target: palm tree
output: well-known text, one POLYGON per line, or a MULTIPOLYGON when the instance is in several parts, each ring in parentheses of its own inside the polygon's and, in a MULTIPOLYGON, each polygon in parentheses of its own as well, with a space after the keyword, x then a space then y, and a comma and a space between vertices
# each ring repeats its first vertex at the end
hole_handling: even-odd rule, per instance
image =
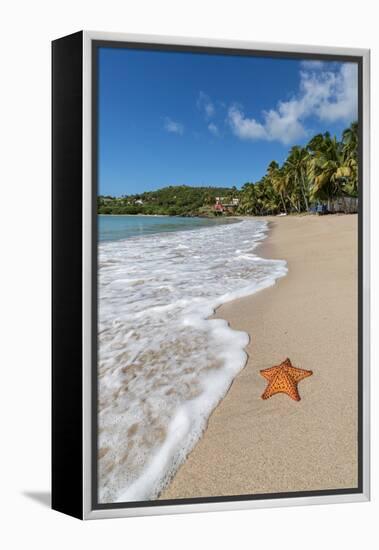
POLYGON ((283 169, 279 168, 278 162, 272 161, 269 165, 267 172, 266 177, 270 182, 273 189, 280 199, 284 212, 287 213, 287 208, 285 200, 285 196, 287 191, 287 181, 283 169))
POLYGON ((349 128, 345 129, 342 135, 343 149, 344 154, 346 158, 353 158, 357 159, 358 151, 358 122, 353 122, 349 128))
MULTIPOLYGON (((293 146, 290 151, 290 153, 285 163, 285 168, 288 181, 295 193, 300 194, 307 212, 309 209, 309 193, 308 170, 309 154, 306 148, 298 146, 293 146)), ((297 203, 301 202, 297 197, 297 203)), ((299 211, 302 206, 298 206, 299 211)))
POLYGON ((309 143, 307 148, 310 153, 310 158, 308 166, 308 175, 312 182, 312 199, 327 200, 329 205, 331 199, 344 194, 344 187, 348 179, 351 175, 351 169, 345 158, 342 143, 337 141, 336 137, 331 137, 329 133, 315 136, 309 143))
POLYGON ((264 214, 275 214, 280 212, 280 198, 278 194, 275 190, 273 184, 273 180, 267 175, 261 180, 260 184, 262 210, 264 214))
POLYGON ((256 203, 257 197, 256 188, 255 184, 249 182, 244 184, 241 190, 241 197, 239 206, 239 210, 244 214, 257 215, 256 207, 256 203))
POLYGON ((350 192, 351 195, 357 196, 358 190, 358 145, 359 141, 358 132, 358 122, 353 122, 343 133, 342 137, 344 160, 349 172, 348 176, 349 180, 346 186, 346 190, 350 192))

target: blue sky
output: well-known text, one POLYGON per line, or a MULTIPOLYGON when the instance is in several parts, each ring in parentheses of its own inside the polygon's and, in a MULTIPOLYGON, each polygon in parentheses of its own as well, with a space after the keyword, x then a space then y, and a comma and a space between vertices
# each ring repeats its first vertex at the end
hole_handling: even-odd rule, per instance
POLYGON ((99 193, 118 196, 152 190, 169 185, 241 186, 248 181, 256 181, 263 176, 271 160, 283 161, 292 145, 305 143, 316 133, 329 131, 338 135, 357 117, 357 68, 354 64, 283 59, 136 50, 111 48, 100 48, 99 57, 99 193))

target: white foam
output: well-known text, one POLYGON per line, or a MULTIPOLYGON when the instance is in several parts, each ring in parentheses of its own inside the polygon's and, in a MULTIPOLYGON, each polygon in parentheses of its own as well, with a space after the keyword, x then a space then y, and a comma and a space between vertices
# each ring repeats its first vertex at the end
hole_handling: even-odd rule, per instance
POLYGON ((222 319, 208 319, 218 306, 228 301, 251 294, 274 283, 277 278, 285 275, 287 270, 285 261, 261 259, 252 251, 265 236, 267 225, 264 221, 246 220, 240 223, 214 226, 190 231, 153 235, 100 244, 99 252, 99 502, 136 501, 156 498, 169 481, 203 433, 210 414, 229 389, 231 383, 246 362, 247 333, 232 330, 222 319))

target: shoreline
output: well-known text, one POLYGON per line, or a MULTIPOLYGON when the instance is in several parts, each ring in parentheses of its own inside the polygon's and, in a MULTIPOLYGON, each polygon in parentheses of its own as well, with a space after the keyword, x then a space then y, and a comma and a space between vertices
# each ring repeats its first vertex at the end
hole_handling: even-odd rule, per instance
POLYGON ((267 234, 267 221, 242 220, 240 225, 234 220, 222 220, 222 225, 216 229, 176 232, 168 239, 159 237, 129 240, 129 246, 102 247, 98 263, 102 268, 99 277, 102 315, 99 336, 99 374, 101 378, 99 389, 99 493, 102 502, 110 502, 155 499, 170 480, 180 463, 184 461, 204 432, 209 416, 228 391, 233 380, 246 364, 245 348, 248 343, 248 334, 232 330, 225 321, 211 319, 218 305, 253 292, 258 288, 274 283, 275 278, 286 274, 285 262, 256 262, 255 247, 267 234), (119 411, 122 411, 122 429, 127 435, 114 443, 119 436, 119 411), (146 286, 141 284, 151 270, 146 286), (147 460, 141 462, 140 456, 146 456, 147 460), (162 294, 162 288, 170 291, 162 294), (136 409, 140 416, 136 421, 136 409))
POLYGON ((190 219, 193 218, 222 220, 222 219, 226 220, 235 219, 259 219, 259 217, 253 216, 235 216, 237 215, 229 216, 207 216, 203 215, 193 216, 184 216, 165 214, 141 214, 143 213, 137 214, 105 214, 96 212, 96 216, 113 217, 165 217, 190 219))
POLYGON ((245 366, 233 381, 227 394, 208 419, 208 426, 201 438, 160 498, 169 499, 350 488, 357 486, 357 365, 354 359, 357 355, 357 283, 356 262, 357 216, 352 215, 320 216, 258 217, 269 222, 267 238, 256 247, 255 253, 263 258, 287 260, 289 270, 286 277, 278 279, 274 286, 222 305, 215 312, 213 317, 226 320, 231 328, 247 332, 250 340, 246 348, 247 360, 245 366), (260 399, 265 383, 258 370, 278 364, 288 356, 297 367, 313 370, 314 375, 298 385, 302 401, 296 403, 282 393, 266 401, 260 399))

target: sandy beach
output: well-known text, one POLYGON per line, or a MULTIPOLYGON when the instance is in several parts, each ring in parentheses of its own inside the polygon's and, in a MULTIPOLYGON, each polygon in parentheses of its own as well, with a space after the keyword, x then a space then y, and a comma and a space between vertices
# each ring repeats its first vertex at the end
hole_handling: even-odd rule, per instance
POLYGON ((267 218, 270 222, 270 233, 257 253, 263 257, 287 260, 289 273, 272 287, 254 295, 225 304, 214 315, 226 319, 234 329, 246 331, 250 336, 250 342, 246 350, 249 356, 246 366, 236 378, 226 396, 212 414, 205 433, 160 498, 166 499, 313 490, 351 488, 357 485, 357 215, 336 215, 332 216, 299 216, 267 218), (265 401, 260 398, 266 384, 259 371, 282 362, 288 356, 295 367, 312 370, 314 374, 299 383, 300 403, 283 394, 276 395, 265 401))

